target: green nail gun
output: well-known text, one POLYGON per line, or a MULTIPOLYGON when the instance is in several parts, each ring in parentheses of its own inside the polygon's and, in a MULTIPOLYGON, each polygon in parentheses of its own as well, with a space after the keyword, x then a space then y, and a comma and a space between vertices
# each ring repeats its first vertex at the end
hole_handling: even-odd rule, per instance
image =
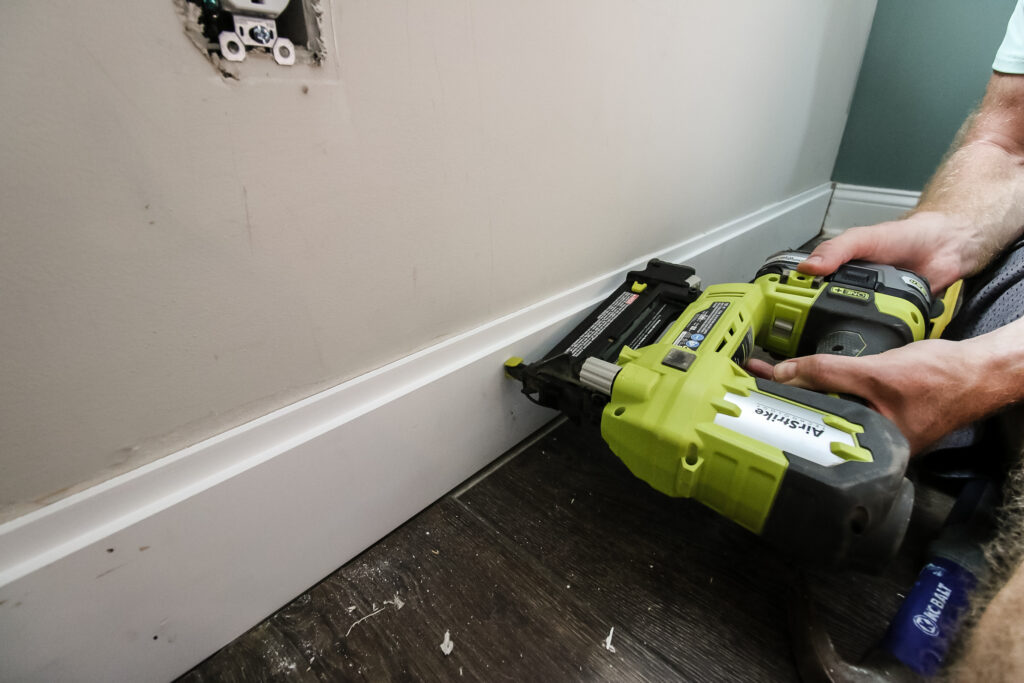
POLYGON ((750 283, 712 285, 702 292, 693 268, 656 260, 634 273, 540 361, 528 364, 516 357, 505 362, 506 374, 522 383, 522 390, 532 401, 561 411, 577 422, 600 425, 602 437, 632 473, 666 495, 694 498, 803 561, 831 566, 882 567, 902 542, 913 504, 914 490, 905 473, 909 456, 908 443, 892 422, 858 402, 788 386, 751 376, 744 368, 755 344, 780 358, 816 353, 867 355, 940 334, 953 313, 950 296, 934 299, 924 278, 896 267, 854 261, 825 278, 800 273, 795 268, 808 254, 790 250, 770 257, 750 283))

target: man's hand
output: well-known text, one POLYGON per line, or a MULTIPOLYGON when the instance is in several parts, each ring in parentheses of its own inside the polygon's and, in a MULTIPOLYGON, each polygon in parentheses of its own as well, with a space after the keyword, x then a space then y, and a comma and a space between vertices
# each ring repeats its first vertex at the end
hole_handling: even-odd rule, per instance
POLYGON ((748 369, 757 376, 790 385, 819 391, 853 395, 864 399, 869 406, 894 422, 909 441, 912 453, 917 453, 949 432, 995 412, 1001 408, 1024 397, 1024 354, 1018 341, 1024 330, 1024 319, 982 336, 959 342, 943 340, 925 340, 876 355, 861 357, 814 355, 788 360, 774 366, 755 360, 750 361, 748 369))
POLYGON ((952 151, 926 187, 914 212, 904 219, 866 227, 854 228, 819 246, 799 268, 802 273, 827 276, 848 260, 860 259, 902 267, 927 277, 934 293, 941 291, 958 279, 980 272, 1002 250, 1024 234, 1024 75, 993 73, 981 107, 963 126, 952 151))
POLYGON ((969 383, 961 376, 964 366, 958 347, 961 343, 942 340, 926 340, 877 355, 865 357, 852 357, 818 354, 785 361, 773 368, 767 364, 753 363, 748 367, 754 374, 785 384, 818 391, 853 395, 865 400, 869 406, 894 422, 910 443, 912 453, 918 452, 955 428, 965 425, 981 416, 971 411, 972 401, 964 394, 970 391, 969 383))
POLYGON ((802 272, 815 275, 829 275, 845 262, 857 259, 893 265, 910 270, 927 278, 934 294, 938 293, 954 282, 983 266, 971 255, 979 251, 969 246, 971 231, 963 226, 959 218, 936 212, 919 212, 905 219, 864 227, 853 228, 830 240, 820 244, 798 268, 802 272))

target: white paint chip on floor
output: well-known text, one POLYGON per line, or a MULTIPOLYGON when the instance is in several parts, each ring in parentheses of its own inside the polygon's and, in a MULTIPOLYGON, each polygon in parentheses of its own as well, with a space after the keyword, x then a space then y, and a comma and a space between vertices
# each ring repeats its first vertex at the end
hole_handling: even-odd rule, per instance
POLYGON ((612 644, 612 640, 614 631, 614 627, 612 627, 607 637, 604 641, 604 646, 609 652, 616 653, 616 648, 612 644))

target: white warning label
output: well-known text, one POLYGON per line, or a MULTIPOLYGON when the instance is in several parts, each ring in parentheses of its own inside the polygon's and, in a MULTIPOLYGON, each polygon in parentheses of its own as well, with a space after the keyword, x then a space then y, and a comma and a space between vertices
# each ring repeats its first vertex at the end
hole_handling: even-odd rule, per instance
POLYGON ((676 346, 686 346, 695 350, 707 336, 729 306, 729 302, 715 301, 707 308, 695 314, 686 327, 672 343, 676 346))
POLYGON ((566 353, 577 358, 586 348, 614 322, 628 306, 639 298, 638 294, 626 291, 622 293, 605 309, 599 315, 589 328, 570 346, 566 349, 566 353))

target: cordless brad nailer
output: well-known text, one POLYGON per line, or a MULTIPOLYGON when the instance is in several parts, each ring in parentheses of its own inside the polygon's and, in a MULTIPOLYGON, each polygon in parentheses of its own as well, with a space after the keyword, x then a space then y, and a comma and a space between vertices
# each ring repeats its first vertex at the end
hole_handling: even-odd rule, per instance
POLYGON ((772 255, 750 283, 714 285, 702 292, 693 268, 653 259, 643 271, 629 272, 626 281, 540 361, 528 364, 515 357, 506 362, 506 373, 522 383, 523 392, 536 403, 562 411, 574 421, 600 425, 602 438, 635 475, 666 495, 693 498, 802 560, 834 566, 879 567, 890 559, 901 543, 913 504, 913 485, 904 475, 909 456, 908 443, 892 422, 857 401, 801 389, 754 377, 743 368, 755 344, 780 358, 823 352, 855 356, 876 353, 941 333, 953 308, 932 297, 925 278, 895 267, 854 261, 822 279, 795 270, 807 253, 791 251, 772 255))

